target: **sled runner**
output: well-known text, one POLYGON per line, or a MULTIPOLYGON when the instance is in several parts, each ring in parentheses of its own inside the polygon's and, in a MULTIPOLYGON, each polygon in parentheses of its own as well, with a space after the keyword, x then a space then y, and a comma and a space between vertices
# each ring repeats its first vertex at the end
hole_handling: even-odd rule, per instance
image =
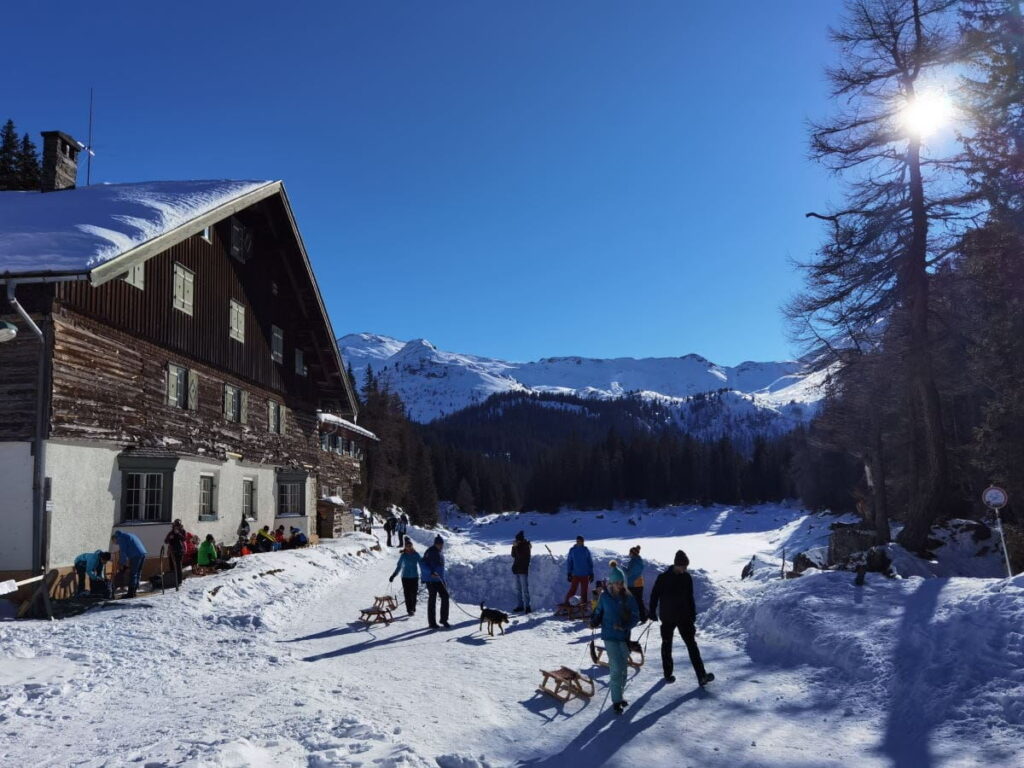
POLYGON ((538 687, 538 691, 547 694, 564 703, 574 698, 588 699, 595 695, 595 688, 593 680, 579 672, 563 666, 558 669, 550 671, 540 670, 543 676, 542 684, 538 687))
POLYGON ((389 595, 379 596, 375 597, 374 608, 390 611, 397 609, 398 605, 396 598, 389 595))
POLYGON ((568 619, 584 619, 590 616, 590 606, 589 602, 582 602, 578 604, 571 604, 561 603, 556 606, 555 615, 564 617, 568 619))
POLYGON ((369 625, 381 623, 388 625, 393 621, 391 609, 374 606, 361 610, 360 619, 369 625))
MULTIPOLYGON (((645 654, 642 646, 638 641, 628 640, 629 654, 627 661, 628 666, 638 669, 642 667, 645 661, 645 654)), ((593 639, 590 643, 590 655, 594 663, 603 667, 609 667, 605 647, 597 645, 593 639)))

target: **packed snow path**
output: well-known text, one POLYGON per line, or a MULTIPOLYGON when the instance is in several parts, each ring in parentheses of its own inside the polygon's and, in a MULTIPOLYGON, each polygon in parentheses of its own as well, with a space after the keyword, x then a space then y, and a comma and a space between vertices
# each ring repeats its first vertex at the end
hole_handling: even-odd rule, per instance
MULTIPOLYGON (((822 522, 795 510, 769 508, 752 515, 717 508, 643 515, 518 516, 485 520, 448 539, 449 583, 465 614, 453 605, 450 630, 427 630, 424 589, 416 616, 368 628, 357 622, 359 611, 387 592, 398 551, 371 552, 375 540, 359 535, 307 550, 247 557, 230 573, 187 581, 181 592, 115 603, 64 622, 0 623, 0 766, 312 766, 439 766, 445 768, 496 766, 639 766, 955 768, 961 766, 1020 766, 1024 755, 1024 635, 1021 630, 1024 577, 1013 580, 879 580, 853 592, 848 574, 821 574, 794 581, 739 582, 735 575, 752 551, 759 551, 777 577, 771 553, 784 545, 804 547, 820 538, 822 522), (676 684, 662 683, 657 628, 647 642, 647 665, 629 678, 627 712, 614 716, 605 697, 607 672, 590 668, 587 625, 555 618, 549 607, 565 587, 562 557, 575 529, 589 531, 600 576, 609 556, 642 541, 645 555, 664 562, 679 545, 691 552, 703 614, 699 642, 715 682, 704 691, 696 687, 682 642, 675 641, 676 684), (512 594, 506 543, 521 526, 535 542, 531 579, 536 611, 492 638, 478 630, 479 599, 506 610, 512 594), (595 699, 563 705, 535 691, 541 669, 564 664, 593 672, 599 687, 595 699)), ((415 531, 420 551, 433 533, 415 531)))

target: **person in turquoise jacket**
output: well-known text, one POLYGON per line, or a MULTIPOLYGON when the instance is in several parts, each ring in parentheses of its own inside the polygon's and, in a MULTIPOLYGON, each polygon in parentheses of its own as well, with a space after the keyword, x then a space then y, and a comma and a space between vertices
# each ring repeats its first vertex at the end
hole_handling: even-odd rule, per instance
POLYGON ((396 576, 401 572, 403 591, 408 616, 415 615, 417 596, 419 584, 419 573, 422 557, 415 549, 411 540, 405 536, 403 549, 395 569, 388 581, 393 582, 396 576))
POLYGON ((639 610, 635 600, 625 587, 625 575, 618 567, 616 561, 611 561, 609 575, 607 579, 608 589, 602 593, 596 610, 591 619, 591 627, 601 627, 601 638, 605 646, 609 661, 610 677, 609 687, 614 710, 620 715, 629 704, 624 698, 624 692, 629 654, 628 644, 630 631, 639 621, 639 610))
POLYGON ((105 574, 105 568, 111 557, 110 552, 98 550, 94 551, 81 554, 75 558, 74 563, 78 584, 78 595, 86 595, 85 582, 87 574, 90 582, 90 594, 108 596, 109 590, 105 574))
POLYGON ((625 576, 625 581, 628 591, 632 594, 638 605, 639 609, 640 623, 647 622, 647 615, 643 592, 644 585, 643 572, 646 564, 640 554, 640 545, 636 545, 630 549, 630 558, 626 567, 625 576))
POLYGON ((111 539, 118 545, 120 552, 119 562, 123 568, 128 570, 128 588, 127 597, 132 598, 136 596, 143 566, 148 552, 137 535, 119 530, 112 535, 111 539))

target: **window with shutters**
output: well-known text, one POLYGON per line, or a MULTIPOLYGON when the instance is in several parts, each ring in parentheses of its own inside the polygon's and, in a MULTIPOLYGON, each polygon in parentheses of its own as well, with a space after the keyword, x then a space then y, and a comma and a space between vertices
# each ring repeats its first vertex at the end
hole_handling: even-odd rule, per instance
POLYGON ((242 263, 246 263, 253 256, 253 237, 251 229, 245 225, 236 217, 232 217, 230 223, 230 237, 229 252, 232 257, 242 263))
POLYGON ((143 263, 130 268, 124 275, 123 280, 137 289, 144 290, 145 284, 145 264, 143 263))
POLYGON ((217 488, 215 475, 211 474, 200 474, 199 497, 199 519, 202 521, 217 520, 217 504, 216 500, 217 488))
POLYGON ((302 376, 307 376, 307 369, 304 362, 304 354, 302 349, 295 349, 295 370, 297 375, 302 376))
POLYGON ((327 433, 321 433, 320 438, 320 442, 321 450, 326 451, 331 451, 331 434, 327 433))
POLYGON ((283 353, 284 347, 283 334, 283 330, 276 326, 272 326, 272 358, 274 362, 281 363, 283 362, 283 353))
POLYGON ((245 337, 245 308, 243 304, 233 299, 229 300, 229 337, 239 342, 244 343, 245 337))
POLYGON ((255 510, 255 480, 252 478, 244 478, 242 481, 242 513, 244 518, 251 519, 255 517, 254 508, 255 510))
POLYGON ((173 307, 191 316, 194 311, 194 272, 175 262, 173 269, 173 307))
POLYGON ((280 403, 272 400, 268 402, 268 416, 269 432, 277 434, 282 434, 282 407, 280 403))
POLYGON ((189 404, 189 380, 188 371, 186 368, 173 364, 168 364, 167 371, 167 404, 179 408, 186 408, 189 404))
POLYGON ((240 422, 242 419, 242 390, 232 385, 224 384, 224 418, 231 422, 240 422))

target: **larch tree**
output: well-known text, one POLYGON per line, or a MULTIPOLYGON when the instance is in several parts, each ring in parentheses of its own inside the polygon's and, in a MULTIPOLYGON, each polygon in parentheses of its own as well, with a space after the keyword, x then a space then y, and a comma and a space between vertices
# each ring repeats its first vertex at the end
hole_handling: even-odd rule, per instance
POLYGON ((930 270, 949 254, 950 238, 946 236, 964 214, 971 198, 948 181, 949 158, 931 157, 923 145, 925 127, 908 118, 921 114, 937 98, 930 89, 957 55, 959 37, 954 23, 956 0, 847 0, 843 26, 830 32, 841 53, 841 63, 827 72, 834 99, 844 107, 831 120, 811 126, 812 155, 846 181, 845 202, 831 212, 807 214, 828 221, 830 236, 813 260, 803 265, 807 287, 786 309, 797 338, 815 353, 820 364, 853 362, 848 349, 880 344, 883 331, 897 316, 907 335, 902 362, 909 391, 913 441, 922 451, 921 461, 915 462, 901 542, 911 549, 923 550, 932 522, 948 510, 946 445, 941 402, 932 366, 929 291, 930 270))

